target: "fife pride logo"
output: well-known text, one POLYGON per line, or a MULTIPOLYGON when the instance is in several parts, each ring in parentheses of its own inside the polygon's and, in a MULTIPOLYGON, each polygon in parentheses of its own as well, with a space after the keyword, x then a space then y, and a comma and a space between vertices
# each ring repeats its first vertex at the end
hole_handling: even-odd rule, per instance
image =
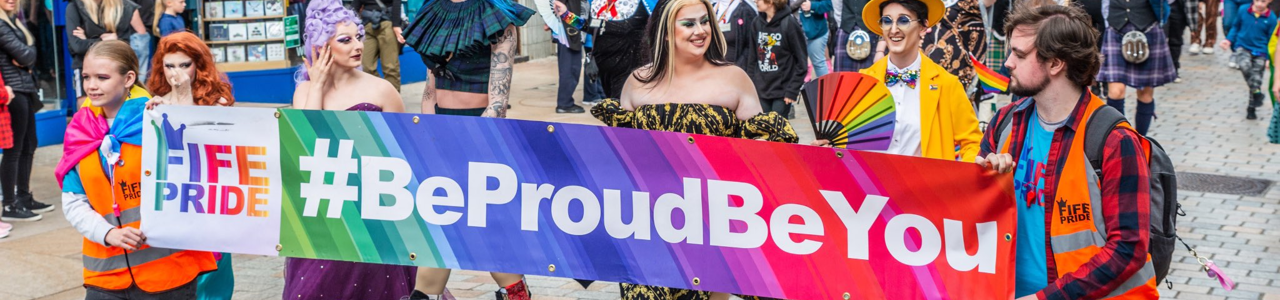
POLYGON ((153 119, 151 126, 158 138, 156 164, 156 183, 155 211, 177 211, 183 213, 222 215, 240 215, 252 217, 268 217, 268 196, 271 192, 267 175, 267 148, 262 146, 185 143, 184 132, 192 128, 214 126, 199 129, 215 130, 219 127, 234 125, 229 123, 204 122, 188 124, 180 124, 176 127, 170 122, 168 114, 163 114, 159 126, 153 119))

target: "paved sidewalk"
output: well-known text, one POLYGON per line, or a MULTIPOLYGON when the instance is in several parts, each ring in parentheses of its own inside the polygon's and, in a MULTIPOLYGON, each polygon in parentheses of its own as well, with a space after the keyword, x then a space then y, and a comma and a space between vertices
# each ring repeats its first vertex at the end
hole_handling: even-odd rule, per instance
MULTIPOLYGON (((1246 89, 1239 72, 1225 67, 1226 53, 1212 56, 1184 56, 1183 82, 1157 89, 1159 119, 1154 123, 1151 136, 1163 143, 1180 171, 1247 177, 1280 181, 1280 145, 1265 144, 1266 122, 1244 120, 1246 89)), ((1161 289, 1163 299, 1280 299, 1280 261, 1269 259, 1280 255, 1280 189, 1273 187, 1264 197, 1252 197, 1185 191, 1180 194, 1188 216, 1180 219, 1180 234, 1202 253, 1217 262, 1239 285, 1235 291, 1226 291, 1199 271, 1195 260, 1180 250, 1170 279, 1174 284, 1173 290, 1161 289)), ((45 215, 45 220, 32 223, 17 223, 12 236, 0 240, 0 299, 83 299, 80 265, 80 236, 57 211, 45 215)), ((544 59, 516 65, 511 118, 600 125, 588 114, 555 114, 556 68, 554 59, 544 59)), ((236 299, 280 299, 283 282, 283 258, 235 255, 236 299)), ((533 277, 528 281, 537 299, 618 299, 617 284, 599 282, 585 289, 569 279, 533 277)), ((61 146, 50 146, 38 150, 33 187, 37 198, 50 203, 60 202, 56 184, 50 175, 61 152, 61 146)), ((448 286, 460 299, 491 299, 497 285, 483 272, 456 271, 448 286)), ((408 111, 418 111, 422 87, 420 83, 403 86, 408 111)), ((804 144, 812 139, 812 132, 802 113, 793 122, 804 144)), ((1268 110, 1259 116, 1266 121, 1271 114, 1268 110)), ((1132 115, 1134 103, 1131 91, 1129 109, 1132 115)))

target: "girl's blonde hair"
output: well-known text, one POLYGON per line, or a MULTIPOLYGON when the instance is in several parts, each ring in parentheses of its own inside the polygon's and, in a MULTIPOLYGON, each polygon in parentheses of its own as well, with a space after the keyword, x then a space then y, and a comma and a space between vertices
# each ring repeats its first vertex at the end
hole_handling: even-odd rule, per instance
MULTIPOLYGON (((166 2, 171 0, 156 0, 154 8, 154 16, 152 21, 153 27, 152 25, 153 34, 158 37, 163 37, 163 36, 159 28, 159 20, 161 19, 162 15, 166 13, 168 7, 166 2)), ((183 0, 183 1, 185 5, 185 0, 183 0)))
MULTIPOLYGON (((4 11, 0 9, 0 18, 11 27, 12 27, 22 32, 25 36, 25 41, 27 45, 33 45, 34 41, 33 37, 29 31, 23 23, 24 22, 13 22, 9 12, 4 11)), ((15 13, 23 7, 25 0, 19 0, 15 6, 15 13)))
POLYGON ((83 7, 89 14, 91 20, 106 29, 107 32, 113 33, 117 32, 117 26, 123 14, 123 4, 122 0, 81 0, 83 7))
MULTIPOLYGON (((118 40, 110 40, 96 43, 89 49, 85 56, 86 58, 91 57, 105 58, 117 63, 117 70, 120 75, 127 75, 130 71, 136 75, 140 74, 138 58, 128 43, 118 40)), ((136 76, 133 86, 145 89, 145 85, 136 76)))

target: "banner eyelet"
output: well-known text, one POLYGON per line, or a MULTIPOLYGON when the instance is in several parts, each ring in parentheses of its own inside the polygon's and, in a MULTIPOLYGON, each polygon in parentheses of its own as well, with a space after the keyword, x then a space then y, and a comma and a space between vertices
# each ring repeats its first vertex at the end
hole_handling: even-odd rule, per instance
POLYGON ((696 286, 699 285, 700 285, 701 281, 700 278, 696 277, 695 276, 692 280, 692 284, 696 286))
POLYGON ((412 119, 412 120, 414 124, 418 124, 420 121, 420 120, 419 116, 414 116, 412 119))
POLYGON ((549 264, 548 269, 549 272, 555 272, 556 266, 553 264, 549 264))
POLYGON ((277 252, 282 251, 282 247, 283 248, 281 244, 277 244, 275 247, 275 249, 277 252))
POLYGON ((547 131, 550 133, 554 133, 555 129, 554 125, 547 125, 547 131))
POLYGON ((1009 233, 1007 233, 1004 235, 1004 239, 1006 242, 1011 241, 1012 237, 1013 236, 1009 233))
POLYGON ((410 253, 409 256, 409 258, 411 261, 416 260, 416 253, 410 253))

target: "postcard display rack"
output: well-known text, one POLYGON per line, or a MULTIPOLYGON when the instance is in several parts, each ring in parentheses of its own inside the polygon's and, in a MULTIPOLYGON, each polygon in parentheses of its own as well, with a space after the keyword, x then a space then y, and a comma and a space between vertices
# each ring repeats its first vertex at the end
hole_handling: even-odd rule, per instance
POLYGON ((284 23, 286 0, 199 0, 202 13, 199 24, 203 29, 203 38, 212 51, 219 70, 227 72, 277 69, 291 67, 285 46, 285 36, 284 23))

